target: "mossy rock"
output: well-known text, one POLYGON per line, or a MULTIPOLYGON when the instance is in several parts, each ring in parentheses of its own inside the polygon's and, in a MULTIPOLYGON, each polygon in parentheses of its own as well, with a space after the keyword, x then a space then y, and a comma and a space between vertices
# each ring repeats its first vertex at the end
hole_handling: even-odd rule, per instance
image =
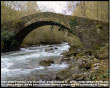
POLYGON ((58 74, 57 72, 56 79, 56 80, 60 80, 61 81, 69 78, 69 80, 72 75, 71 70, 70 69, 66 69, 62 71, 61 70, 58 74))
POLYGON ((54 63, 54 61, 50 59, 49 60, 45 60, 38 62, 41 64, 39 65, 45 66, 49 66, 54 63))
POLYGON ((79 58, 85 55, 82 51, 80 54, 79 52, 76 56, 76 58, 79 58))
POLYGON ((70 61, 70 58, 65 58, 67 57, 64 58, 60 61, 67 61, 65 62, 70 61))
POLYGON ((75 56, 79 53, 77 52, 68 52, 64 54, 64 56, 71 57, 71 56, 75 56))
POLYGON ((82 70, 87 70, 91 68, 91 64, 90 63, 86 63, 81 65, 80 64, 80 68, 84 69, 82 70))
POLYGON ((103 25, 99 24, 95 26, 97 27, 95 28, 102 29, 103 29, 103 25))
POLYGON ((95 49, 98 49, 96 50, 100 49, 101 45, 97 44, 95 45, 95 49))
POLYGON ((99 59, 107 59, 108 58, 108 54, 106 53, 103 54, 99 53, 100 54, 95 54, 95 57, 99 59))
POLYGON ((72 80, 74 80, 79 81, 84 80, 85 76, 84 78, 84 75, 80 74, 73 74, 72 76, 72 80))
POLYGON ((83 70, 86 70, 91 69, 91 61, 87 59, 83 59, 81 64, 79 64, 79 68, 83 70))
POLYGON ((103 43, 101 44, 97 44, 95 45, 95 49, 98 50, 103 47, 109 48, 108 47, 108 43, 103 43))
POLYGON ((65 55, 63 56, 71 57, 69 56, 74 56, 75 54, 75 57, 78 52, 76 50, 72 50, 63 54, 65 55))
POLYGON ((63 80, 68 79, 70 80, 72 76, 72 68, 74 71, 74 65, 71 64, 67 69, 61 71, 56 74, 56 80, 61 80, 59 81, 63 80))
POLYGON ((96 58, 101 59, 108 59, 108 46, 106 44, 104 47, 100 47, 100 49, 95 51, 95 54, 94 54, 96 58))
POLYGON ((78 54, 83 51, 78 51, 78 49, 74 47, 71 47, 68 52, 63 53, 64 56, 69 57, 73 56, 77 56, 77 54, 78 54))
POLYGON ((92 49, 85 49, 87 50, 83 49, 85 50, 82 49, 81 51, 77 53, 76 58, 79 58, 83 56, 92 56, 94 52, 93 51, 92 49))
POLYGON ((93 51, 89 49, 90 50, 85 50, 84 53, 85 55, 89 55, 90 57, 93 53, 93 51))

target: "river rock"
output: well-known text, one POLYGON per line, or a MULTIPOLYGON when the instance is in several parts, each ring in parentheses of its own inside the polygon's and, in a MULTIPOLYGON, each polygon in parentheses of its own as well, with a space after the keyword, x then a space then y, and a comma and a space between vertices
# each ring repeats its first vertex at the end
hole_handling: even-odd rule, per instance
POLYGON ((78 60, 78 65, 80 69, 86 69, 86 70, 91 68, 91 61, 90 60, 85 58, 85 59, 78 60))
POLYGON ((62 62, 62 58, 58 58, 60 59, 55 59, 54 62, 56 64, 61 64, 62 62))
POLYGON ((83 52, 87 55, 91 56, 93 54, 92 51, 93 50, 86 50, 83 52))
POLYGON ((95 57, 98 59, 108 59, 108 46, 106 45, 107 46, 100 47, 100 49, 95 51, 95 57))
POLYGON ((38 62, 41 64, 39 65, 45 66, 49 66, 54 63, 54 60, 48 59, 50 60, 45 60, 38 62))
POLYGON ((80 50, 82 49, 77 49, 78 52, 82 51, 80 50))
POLYGON ((80 81, 84 79, 84 76, 80 74, 73 74, 72 76, 72 80, 75 80, 80 81))
POLYGON ((50 49, 45 49, 46 52, 49 51, 53 50, 53 48, 48 48, 50 49))
POLYGON ((54 49, 58 49, 56 46, 54 49))
POLYGON ((30 47, 29 46, 29 50, 37 50, 37 46, 36 48, 30 47))
POLYGON ((96 70, 99 69, 99 66, 95 66, 97 67, 94 67, 92 68, 96 70))
POLYGON ((54 47, 51 45, 47 46, 50 47, 54 47))
POLYGON ((65 57, 60 61, 70 61, 70 58, 68 57, 69 58, 65 57))
POLYGON ((70 60, 73 60, 74 58, 74 56, 72 56, 71 55, 70 60))
POLYGON ((36 45, 32 45, 32 47, 36 47, 36 45))
POLYGON ((94 66, 99 66, 101 64, 99 63, 95 63, 94 66))
POLYGON ((104 53, 106 52, 100 54, 100 53, 95 54, 96 58, 101 59, 109 58, 108 57, 108 53, 104 53))
POLYGON ((94 62, 98 62, 98 59, 96 58, 93 59, 94 62))

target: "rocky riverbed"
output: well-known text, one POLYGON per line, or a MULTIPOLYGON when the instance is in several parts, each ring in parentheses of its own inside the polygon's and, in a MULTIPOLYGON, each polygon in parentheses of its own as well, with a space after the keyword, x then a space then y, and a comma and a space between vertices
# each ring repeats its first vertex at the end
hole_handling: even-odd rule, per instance
MULTIPOLYGON (((54 79, 50 79, 50 80, 67 81, 68 81, 68 83, 71 81, 101 81, 99 80, 103 81, 107 81, 108 79, 108 53, 107 49, 108 51, 108 46, 105 44, 104 46, 100 47, 100 49, 93 50, 91 49, 79 49, 72 47, 69 49, 69 51, 62 53, 63 57, 59 59, 58 58, 56 62, 54 59, 42 60, 40 63, 41 65, 46 66, 50 66, 52 64, 57 63, 55 62, 60 63, 66 63, 70 66, 69 67, 63 70, 56 73, 54 77, 54 79)), ((52 78, 50 77, 53 75, 49 76, 47 75, 46 77, 52 78)), ((43 74, 44 78, 45 78, 45 77, 43 74)))
MULTIPOLYGON (((108 45, 106 44, 97 48, 98 49, 91 50, 93 49, 79 49, 74 47, 70 47, 70 48, 68 46, 67 44, 63 44, 61 45, 57 45, 51 46, 53 45, 47 46, 50 48, 44 48, 46 47, 42 46, 42 49, 38 47, 33 48, 31 47, 28 49, 21 49, 24 51, 29 51, 24 53, 19 52, 21 53, 8 54, 11 56, 17 56, 21 55, 21 54, 25 56, 25 53, 27 56, 28 52, 30 55, 25 58, 24 57, 24 62, 20 62, 19 64, 19 61, 16 63, 17 62, 13 62, 14 61, 14 59, 12 59, 12 63, 17 64, 11 66, 11 63, 8 69, 12 71, 7 71, 8 75, 3 74, 4 69, 3 71, 2 69, 2 78, 3 80, 4 76, 5 75, 8 77, 4 80, 18 80, 22 81, 25 80, 37 81, 41 80, 48 81, 65 81, 69 83, 71 82, 69 81, 76 81, 77 84, 77 81, 108 81, 108 45), (27 61, 29 61, 29 59, 25 59, 27 58, 29 58, 32 53, 32 55, 33 57, 38 55, 34 55, 33 52, 36 53, 40 52, 39 50, 43 51, 43 52, 45 51, 45 55, 44 54, 44 53, 38 53, 42 55, 40 57, 44 56, 48 56, 48 58, 46 57, 42 57, 46 59, 39 59, 31 58, 31 63, 27 61), (20 74, 17 75, 16 71, 13 70, 16 69, 20 69, 19 72, 20 74), (13 73, 14 71, 16 75, 16 76, 12 75, 13 73), (68 48, 69 48, 69 50, 67 50, 68 48), (25 71, 22 70, 24 69, 25 71), (25 61, 25 65, 24 63, 25 61), (37 50, 39 51, 36 51, 37 50), (24 73, 26 74, 23 74, 24 73)), ((16 60, 23 60, 21 59, 19 57, 16 57, 16 60)), ((3 54, 2 59, 4 56, 3 54)))
POLYGON ((60 63, 60 61, 63 55, 60 54, 63 52, 69 51, 68 50, 70 46, 67 44, 69 43, 64 43, 60 44, 46 45, 35 46, 22 48, 21 49, 20 51, 15 51, 3 53, 1 55, 1 80, 4 81, 16 81, 33 80, 31 81, 40 80, 48 80, 52 78, 50 77, 54 77, 55 73, 60 71, 68 67, 69 65, 66 63, 60 63), (45 62, 42 62, 43 61, 45 62), (45 76, 46 75, 48 76, 45 76))
POLYGON ((56 78, 58 79, 56 80, 63 80, 72 81, 70 80, 79 81, 108 81, 108 47, 106 43, 104 46, 100 46, 99 48, 94 50, 90 49, 79 49, 72 47, 69 49, 69 52, 63 53, 64 56, 61 61, 66 62, 71 65, 66 69, 58 73, 56 78))

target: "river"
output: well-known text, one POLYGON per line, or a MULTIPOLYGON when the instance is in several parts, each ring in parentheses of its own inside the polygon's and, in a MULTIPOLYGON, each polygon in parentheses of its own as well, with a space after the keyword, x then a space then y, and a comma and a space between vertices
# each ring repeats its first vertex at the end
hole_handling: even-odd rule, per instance
POLYGON ((69 65, 66 63, 63 62, 59 63, 61 62, 57 61, 61 59, 63 55, 60 54, 67 51, 68 51, 70 47, 68 44, 69 43, 64 42, 61 44, 46 45, 34 46, 25 48, 21 48, 20 51, 14 51, 3 53, 1 53, 1 80, 4 81, 16 81, 33 80, 54 80, 55 78, 55 74, 60 71, 67 68, 69 65), (55 63, 50 65, 51 66, 41 66, 39 63, 40 61, 45 60, 47 59, 54 59, 56 62, 55 63))

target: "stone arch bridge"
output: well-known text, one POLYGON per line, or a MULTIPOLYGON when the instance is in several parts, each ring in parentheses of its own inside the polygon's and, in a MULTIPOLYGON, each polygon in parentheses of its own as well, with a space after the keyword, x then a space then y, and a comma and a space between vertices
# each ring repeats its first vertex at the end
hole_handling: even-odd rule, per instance
MULTIPOLYGON (((98 33, 96 29, 96 28, 93 27, 99 24, 104 24, 103 29, 105 29, 108 24, 103 22, 98 21, 85 18, 77 17, 73 16, 75 17, 69 15, 65 15, 56 13, 48 12, 43 12, 41 13, 33 14, 31 15, 20 18, 19 18, 17 22, 13 21, 8 22, 2 25, 3 28, 4 26, 8 28, 8 31, 13 32, 15 35, 13 39, 16 43, 14 45, 12 44, 9 45, 9 50, 16 50, 20 48, 20 45, 25 37, 33 30, 36 28, 47 25, 55 25, 60 27, 64 29, 71 30, 71 26, 70 21, 71 23, 72 19, 76 19, 78 23, 77 28, 78 29, 74 31, 75 35, 77 35, 86 47, 90 47, 93 42, 97 42, 98 41, 94 39, 96 38, 98 33), (85 31, 87 32, 89 33, 85 33, 85 31), (90 38, 92 39, 87 39, 90 38), (87 37, 88 36, 90 37, 87 37)), ((106 35, 105 31, 104 32, 106 35)))

